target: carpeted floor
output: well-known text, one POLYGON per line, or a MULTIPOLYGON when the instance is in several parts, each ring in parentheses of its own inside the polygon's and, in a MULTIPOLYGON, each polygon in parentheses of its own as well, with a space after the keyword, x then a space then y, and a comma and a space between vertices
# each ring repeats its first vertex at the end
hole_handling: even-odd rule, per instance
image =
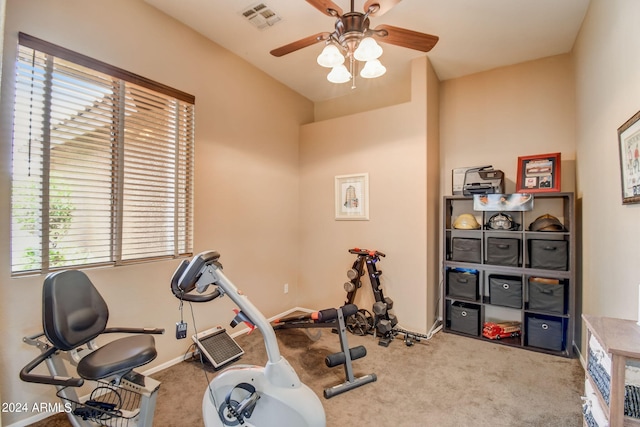
MULTIPOLYGON (((350 348, 362 344, 367 348, 367 356, 353 362, 355 377, 371 373, 377 374, 377 381, 328 399, 323 398, 323 389, 345 382, 344 367, 327 368, 324 362, 325 355, 340 350, 338 336, 323 328, 320 339, 313 341, 302 329, 277 330, 280 349, 302 380, 318 394, 325 409, 328 426, 357 426, 372 425, 384 427, 410 426, 459 427, 463 426, 486 427, 514 426, 582 427, 581 397, 584 384, 584 372, 578 359, 568 359, 440 332, 430 340, 408 347, 398 338, 387 347, 380 346, 372 336, 363 337, 348 335, 350 348)), ((202 426, 201 402, 207 383, 217 373, 210 367, 202 367, 199 362, 187 361, 152 375, 162 383, 153 425, 163 427, 202 426)), ((246 353, 237 363, 262 365, 267 361, 261 334, 257 330, 250 335, 235 339, 246 353)), ((33 425, 55 427, 70 425, 64 416, 58 415, 33 425)))

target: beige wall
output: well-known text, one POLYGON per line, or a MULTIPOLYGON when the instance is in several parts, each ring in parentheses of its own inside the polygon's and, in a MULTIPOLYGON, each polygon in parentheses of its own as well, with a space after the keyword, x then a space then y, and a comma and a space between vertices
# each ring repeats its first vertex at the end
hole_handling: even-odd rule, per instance
POLYGON ((640 270, 638 266, 640 250, 640 204, 622 206, 617 128, 640 109, 640 58, 633 53, 640 51, 640 28, 637 24, 637 18, 640 14, 640 2, 633 0, 593 0, 574 49, 576 73, 577 117, 577 172, 578 194, 582 201, 583 243, 582 251, 583 287, 583 313, 631 319, 638 319, 638 287, 640 283, 640 270))
MULTIPOLYGON (((217 249, 227 274, 269 317, 295 306, 298 264, 298 151, 299 125, 313 120, 313 104, 233 55, 139 0, 47 0, 8 0, 4 43, 0 138, 0 241, 5 242, 0 248, 0 391, 4 402, 54 402, 53 387, 19 382, 18 373, 22 366, 38 354, 37 350, 21 343, 22 336, 37 332, 41 327, 41 276, 11 279, 9 247, 11 128, 13 67, 18 31, 22 31, 193 94, 196 98, 195 250, 217 249), (293 291, 283 295, 283 283, 289 283, 293 291)), ((163 326, 168 332, 156 338, 159 356, 149 367, 153 367, 184 355, 189 346, 189 341, 175 341, 175 322, 179 320, 178 301, 169 293, 169 280, 179 261, 175 260, 124 267, 96 269, 87 271, 111 307, 111 326, 163 326)), ((228 325, 233 315, 229 298, 194 307, 200 330, 219 325, 228 325)), ((31 415, 2 413, 2 423, 6 425, 31 415)), ((191 316, 186 305, 185 317, 193 333, 191 316)))
MULTIPOLYGON (((346 299, 342 285, 347 279, 346 273, 355 259, 347 250, 354 247, 380 250, 388 255, 377 267, 383 271, 381 278, 385 293, 395 301, 394 310, 402 326, 425 332, 434 319, 435 302, 426 291, 435 287, 434 275, 427 271, 427 248, 429 239, 436 239, 437 228, 428 229, 427 213, 433 200, 427 197, 428 189, 437 193, 438 177, 427 173, 427 163, 438 162, 437 133, 427 136, 428 99, 435 97, 437 103, 437 81, 425 57, 413 62, 411 79, 412 102, 304 125, 301 131, 300 149, 301 229, 300 295, 302 305, 314 303, 333 307, 346 299), (370 221, 334 221, 334 176, 363 172, 369 173, 370 197, 370 221)), ((358 293, 357 305, 370 310, 373 299, 369 280, 364 276, 364 286, 358 293)), ((428 110, 436 119, 429 123, 437 128, 437 111, 428 110)))
MULTIPOLYGON (((406 67, 409 69, 402 71, 404 78, 398 79, 392 84, 383 84, 384 78, 370 79, 356 78, 356 89, 349 94, 338 98, 334 98, 323 101, 316 102, 314 106, 314 113, 315 121, 320 121, 332 119, 360 112, 364 112, 386 107, 410 101, 412 96, 411 77, 411 67, 406 67)), ((344 83, 348 85, 352 83, 344 83)))
POLYGON ((517 169, 517 157, 522 156, 561 152, 562 166, 562 191, 573 191, 575 187, 575 103, 573 70, 570 56, 566 54, 504 67, 443 82, 441 90, 441 174, 443 195, 451 195, 452 182, 451 173, 453 168, 472 166, 491 165, 505 172, 505 192, 514 192, 517 169))

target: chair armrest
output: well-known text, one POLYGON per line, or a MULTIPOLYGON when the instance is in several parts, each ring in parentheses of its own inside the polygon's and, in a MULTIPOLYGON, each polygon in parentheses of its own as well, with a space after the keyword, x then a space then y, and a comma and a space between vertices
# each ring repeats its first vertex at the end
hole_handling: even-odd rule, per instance
POLYGON ((164 328, 141 328, 119 327, 111 327, 105 329, 102 333, 126 333, 149 334, 164 334, 165 330, 164 328))
POLYGON ((29 373, 36 367, 55 353, 58 349, 55 347, 51 347, 34 359, 21 370, 20 375, 21 380, 28 382, 61 386, 66 386, 79 387, 83 385, 84 381, 82 378, 66 377, 34 374, 29 373))

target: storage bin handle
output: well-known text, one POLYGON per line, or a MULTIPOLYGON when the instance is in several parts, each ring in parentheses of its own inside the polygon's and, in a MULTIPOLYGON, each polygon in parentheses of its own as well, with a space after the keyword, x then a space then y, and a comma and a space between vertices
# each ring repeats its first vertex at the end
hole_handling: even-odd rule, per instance
POLYGON ((496 245, 499 249, 507 249, 511 246, 508 244, 500 244, 496 245))
POLYGON ((545 330, 549 329, 549 328, 548 324, 544 323, 541 326, 542 329, 545 330))
POLYGON ((510 287, 511 286, 507 283, 505 283, 502 285, 503 289, 508 290, 510 287))
POLYGON ((543 249, 549 251, 553 251, 557 250, 557 246, 544 246, 543 249))
POLYGON ((467 312, 465 311, 461 311, 461 313, 460 313, 462 317, 466 317, 467 316, 467 312))

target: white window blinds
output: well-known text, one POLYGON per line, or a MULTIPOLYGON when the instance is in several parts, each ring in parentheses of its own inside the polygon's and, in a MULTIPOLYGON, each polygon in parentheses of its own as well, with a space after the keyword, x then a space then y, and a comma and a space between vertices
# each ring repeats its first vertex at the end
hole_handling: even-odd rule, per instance
POLYGON ((55 269, 106 264, 116 265, 136 261, 190 255, 192 251, 193 162, 194 150, 194 97, 24 34, 20 34, 16 73, 16 94, 13 136, 12 183, 12 273, 17 274, 31 272, 47 272, 55 269))

